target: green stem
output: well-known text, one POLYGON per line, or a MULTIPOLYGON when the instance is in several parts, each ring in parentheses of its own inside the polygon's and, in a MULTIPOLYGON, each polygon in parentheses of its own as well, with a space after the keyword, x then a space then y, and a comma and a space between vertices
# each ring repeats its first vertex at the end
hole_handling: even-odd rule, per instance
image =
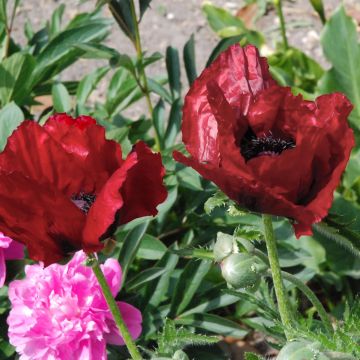
POLYGON ((271 216, 263 214, 263 221, 265 233, 265 240, 268 253, 269 260, 275 292, 277 300, 278 306, 279 311, 282 322, 285 327, 285 333, 288 340, 292 339, 291 338, 291 330, 293 327, 293 318, 288 298, 284 287, 281 270, 279 262, 278 254, 276 245, 276 241, 273 229, 271 216))
MULTIPOLYGON (((281 273, 283 278, 287 280, 296 286, 306 296, 316 309, 325 326, 331 334, 333 330, 330 319, 327 313, 322 304, 315 295, 309 287, 300 280, 293 275, 289 273, 282 271, 281 273)), ((269 264, 269 259, 264 253, 257 249, 254 249, 253 253, 265 262, 265 263, 269 264)), ((268 275, 271 276, 271 272, 269 270, 268 275)))
POLYGON ((134 45, 137 53, 137 58, 139 63, 141 64, 139 68, 139 73, 141 86, 140 87, 145 97, 153 126, 155 133, 155 142, 156 150, 161 150, 161 145, 158 133, 154 125, 153 112, 153 108, 151 100, 150 95, 147 79, 145 71, 143 64, 143 53, 142 48, 139 28, 138 21, 136 13, 134 1, 130 0, 131 15, 133 19, 134 24, 135 36, 135 41, 134 45))
POLYGON ((283 278, 294 284, 299 290, 303 292, 316 309, 324 325, 329 333, 333 333, 333 330, 331 322, 329 317, 325 309, 322 304, 317 297, 309 287, 300 280, 293 275, 289 273, 282 271, 282 274, 283 278))
POLYGON ((92 268, 95 275, 99 283, 106 301, 113 316, 114 320, 131 356, 135 360, 142 360, 142 357, 138 350, 124 321, 121 314, 117 304, 111 293, 111 291, 98 262, 97 258, 92 254, 88 255, 89 264, 92 268))
POLYGON ((284 48, 287 50, 289 47, 287 38, 286 33, 286 28, 285 21, 282 8, 282 0, 273 0, 274 2, 275 7, 277 11, 280 22, 281 33, 283 41, 284 48))

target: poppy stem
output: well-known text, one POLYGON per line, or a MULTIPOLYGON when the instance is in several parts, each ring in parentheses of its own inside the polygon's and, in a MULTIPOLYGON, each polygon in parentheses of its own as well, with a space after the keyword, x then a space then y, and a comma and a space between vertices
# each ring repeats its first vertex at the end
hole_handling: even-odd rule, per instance
POLYGON ((88 256, 88 263, 92 268, 102 290, 102 292, 111 312, 118 329, 132 358, 134 360, 142 360, 142 357, 138 350, 124 321, 121 314, 117 304, 112 294, 108 284, 95 255, 90 253, 88 256))
POLYGON ((143 53, 142 48, 139 28, 139 24, 140 20, 138 20, 136 13, 135 7, 134 0, 130 0, 130 5, 131 15, 133 20, 134 28, 135 41, 133 43, 135 47, 137 54, 137 59, 140 64, 139 69, 139 79, 137 79, 138 84, 146 100, 154 130, 155 137, 154 135, 156 150, 161 151, 161 146, 160 137, 156 126, 154 126, 154 118, 153 111, 154 111, 150 96, 150 93, 144 66, 143 65, 143 53))
POLYGON ((292 338, 293 320, 292 312, 290 306, 288 297, 284 287, 281 269, 280 267, 275 237, 272 224, 272 219, 270 215, 262 215, 265 233, 265 239, 271 271, 276 296, 280 315, 283 324, 285 328, 285 334, 287 339, 289 340, 292 338))
POLYGON ((286 30, 285 21, 282 8, 282 0, 273 0, 280 22, 281 33, 285 50, 287 50, 289 47, 287 38, 286 34, 286 30))

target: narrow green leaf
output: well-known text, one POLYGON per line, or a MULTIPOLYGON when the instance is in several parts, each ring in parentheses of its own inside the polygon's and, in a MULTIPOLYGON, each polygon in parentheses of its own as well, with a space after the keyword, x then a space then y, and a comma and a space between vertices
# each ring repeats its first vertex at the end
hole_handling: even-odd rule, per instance
POLYGON ((327 23, 326 22, 325 12, 323 2, 322 0, 309 0, 311 4, 314 9, 318 14, 323 24, 327 23))
POLYGON ((71 101, 70 96, 65 86, 61 83, 54 83, 52 87, 53 106, 56 112, 65 113, 70 111, 71 109, 71 101))
POLYGON ((184 167, 180 165, 177 164, 177 168, 176 175, 178 178, 180 184, 184 187, 193 190, 198 191, 202 191, 203 189, 201 182, 201 178, 198 172, 197 172, 193 169, 190 167, 184 167))
POLYGON ((63 15, 65 9, 65 5, 63 4, 61 4, 53 13, 51 18, 50 27, 50 33, 51 37, 54 37, 61 29, 61 23, 63 15))
POLYGON ((151 260, 158 260, 162 258, 166 252, 167 251, 167 247, 157 238, 148 234, 145 234, 141 242, 137 255, 137 257, 144 259, 151 260))
POLYGON ((181 98, 177 98, 179 99, 175 100, 171 107, 168 124, 165 135, 165 147, 168 148, 174 145, 175 140, 180 131, 181 126, 182 108, 182 102, 181 98))
POLYGON ((83 51, 74 47, 84 43, 92 42, 96 39, 102 39, 106 34, 109 27, 107 23, 100 19, 81 26, 64 30, 57 34, 42 50, 37 59, 36 67, 31 75, 32 83, 37 84, 41 82, 50 75, 52 76, 71 64, 77 60, 79 56, 83 51))
POLYGON ((180 64, 178 50, 170 46, 166 48, 166 65, 168 74, 169 82, 170 89, 172 94, 172 98, 175 99, 179 97, 181 93, 180 70, 180 64))
POLYGON ((154 125, 156 132, 160 139, 161 147, 162 149, 164 144, 165 126, 165 106, 164 102, 161 98, 154 108, 153 113, 153 119, 154 125))
POLYGON ((143 16, 148 7, 149 7, 152 0, 139 0, 140 14, 140 21, 143 16))
POLYGON ((155 93, 165 100, 167 102, 170 104, 172 103, 172 97, 170 93, 157 81, 155 79, 149 78, 147 79, 148 83, 148 86, 149 90, 155 93))
POLYGON ((149 225, 149 221, 147 221, 137 226, 127 234, 124 240, 119 256, 119 262, 122 268, 123 283, 124 283, 128 271, 135 257, 139 247, 142 239, 149 225))
POLYGON ((236 337, 237 338, 243 338, 247 335, 248 331, 242 328, 236 323, 223 317, 211 314, 194 314, 186 316, 177 318, 174 323, 178 324, 192 326, 203 329, 207 331, 210 331, 219 335, 236 337))
POLYGON ((213 50, 209 57, 208 62, 207 60, 206 67, 207 67, 224 51, 230 46, 234 44, 238 43, 242 40, 244 36, 242 35, 237 35, 239 36, 228 37, 230 38, 225 38, 219 41, 219 42, 213 50))
POLYGON ((0 0, 0 22, 1 22, 6 25, 7 23, 7 12, 6 10, 7 0, 0 0))
MULTIPOLYGON (((155 266, 164 268, 166 271, 157 282, 153 282, 148 284, 144 298, 147 299, 147 303, 143 305, 146 306, 145 312, 149 307, 158 307, 161 302, 164 298, 168 289, 170 277, 178 262, 179 257, 173 253, 167 252, 156 264, 155 266)), ((173 248, 178 248, 175 244, 173 248)))
POLYGON ((211 265, 211 261, 205 260, 200 261, 196 260, 190 260, 188 264, 187 264, 178 281, 175 288, 174 295, 172 299, 171 307, 169 316, 172 317, 181 314, 186 308, 192 299, 200 285, 204 277, 208 272, 211 265))
POLYGON ((0 66, 0 99, 2 106, 13 100, 21 105, 26 96, 28 96, 31 90, 30 78, 29 74, 31 74, 35 66, 35 61, 34 57, 28 54, 18 52, 3 60, 0 66))
POLYGON ((85 52, 85 53, 81 55, 82 58, 95 59, 104 59, 111 60, 111 65, 113 65, 113 62, 116 62, 116 58, 120 55, 116 50, 103 44, 98 43, 94 42, 90 42, 88 43, 78 44, 74 45, 74 47, 81 50, 85 52))
POLYGON ((130 0, 111 0, 108 4, 111 12, 120 27, 126 36, 128 36, 132 42, 135 42, 135 25, 134 20, 131 13, 130 0))
POLYGON ((321 88, 321 92, 326 92, 339 91, 345 93, 355 106, 350 118, 350 120, 357 129, 360 129, 360 69, 359 65, 360 53, 360 48, 358 40, 358 35, 356 29, 356 25, 353 19, 345 13, 344 7, 340 6, 334 13, 332 17, 328 20, 324 28, 321 38, 321 42, 326 57, 333 66, 331 70, 325 74, 322 80, 321 88))
POLYGON ((137 290, 142 287, 148 282, 157 278, 166 272, 166 269, 157 267, 153 267, 145 270, 141 272, 131 279, 127 281, 126 286, 126 290, 130 292, 136 290, 137 290))
POLYGON ((194 34, 192 34, 190 38, 186 43, 183 50, 183 56, 186 73, 189 84, 191 86, 194 81, 197 77, 196 65, 195 56, 195 45, 194 34))
POLYGON ((24 119, 24 115, 20 108, 13 102, 12 102, 3 107, 0 111, 0 151, 2 151, 6 145, 7 139, 11 134, 19 125, 24 119))
POLYGON ((84 77, 79 83, 76 94, 77 102, 80 105, 84 105, 91 93, 96 87, 100 80, 106 75, 109 70, 109 67, 105 66, 105 67, 98 68, 96 69, 92 72, 84 77))

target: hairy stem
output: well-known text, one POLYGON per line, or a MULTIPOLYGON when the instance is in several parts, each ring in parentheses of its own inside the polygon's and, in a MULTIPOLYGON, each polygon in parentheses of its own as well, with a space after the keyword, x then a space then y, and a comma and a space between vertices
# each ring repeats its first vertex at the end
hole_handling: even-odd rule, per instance
POLYGON ((101 288, 106 301, 113 316, 115 322, 121 335, 130 354, 133 360, 142 360, 142 357, 137 348, 125 323, 123 319, 117 304, 115 300, 112 295, 111 291, 102 271, 95 255, 91 254, 88 256, 88 260, 98 281, 101 288))
POLYGON ((276 240, 274 234, 271 216, 263 214, 263 221, 265 233, 265 240, 268 253, 269 262, 276 296, 280 315, 282 322, 285 327, 285 333, 288 340, 292 339, 291 338, 291 330, 293 327, 293 318, 288 298, 285 289, 283 282, 276 244, 276 240))

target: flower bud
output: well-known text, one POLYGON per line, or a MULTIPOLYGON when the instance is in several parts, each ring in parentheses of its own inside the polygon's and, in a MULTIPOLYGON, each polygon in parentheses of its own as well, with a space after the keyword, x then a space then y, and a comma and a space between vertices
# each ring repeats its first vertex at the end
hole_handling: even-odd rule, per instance
POLYGON ((278 355, 277 360, 301 360, 308 359, 325 360, 329 360, 332 358, 327 357, 324 353, 320 351, 321 347, 320 343, 312 343, 305 340, 296 340, 285 345, 282 349, 278 355))
POLYGON ((259 282, 261 278, 262 273, 267 269, 267 265, 260 259, 256 256, 251 254, 245 253, 236 253, 229 256, 221 262, 222 275, 228 284, 235 288, 242 288, 255 287, 259 282))
POLYGON ((220 262, 224 259, 231 254, 232 254, 234 245, 233 240, 233 236, 223 233, 219 232, 217 235, 217 239, 213 249, 214 258, 216 262, 220 262))

